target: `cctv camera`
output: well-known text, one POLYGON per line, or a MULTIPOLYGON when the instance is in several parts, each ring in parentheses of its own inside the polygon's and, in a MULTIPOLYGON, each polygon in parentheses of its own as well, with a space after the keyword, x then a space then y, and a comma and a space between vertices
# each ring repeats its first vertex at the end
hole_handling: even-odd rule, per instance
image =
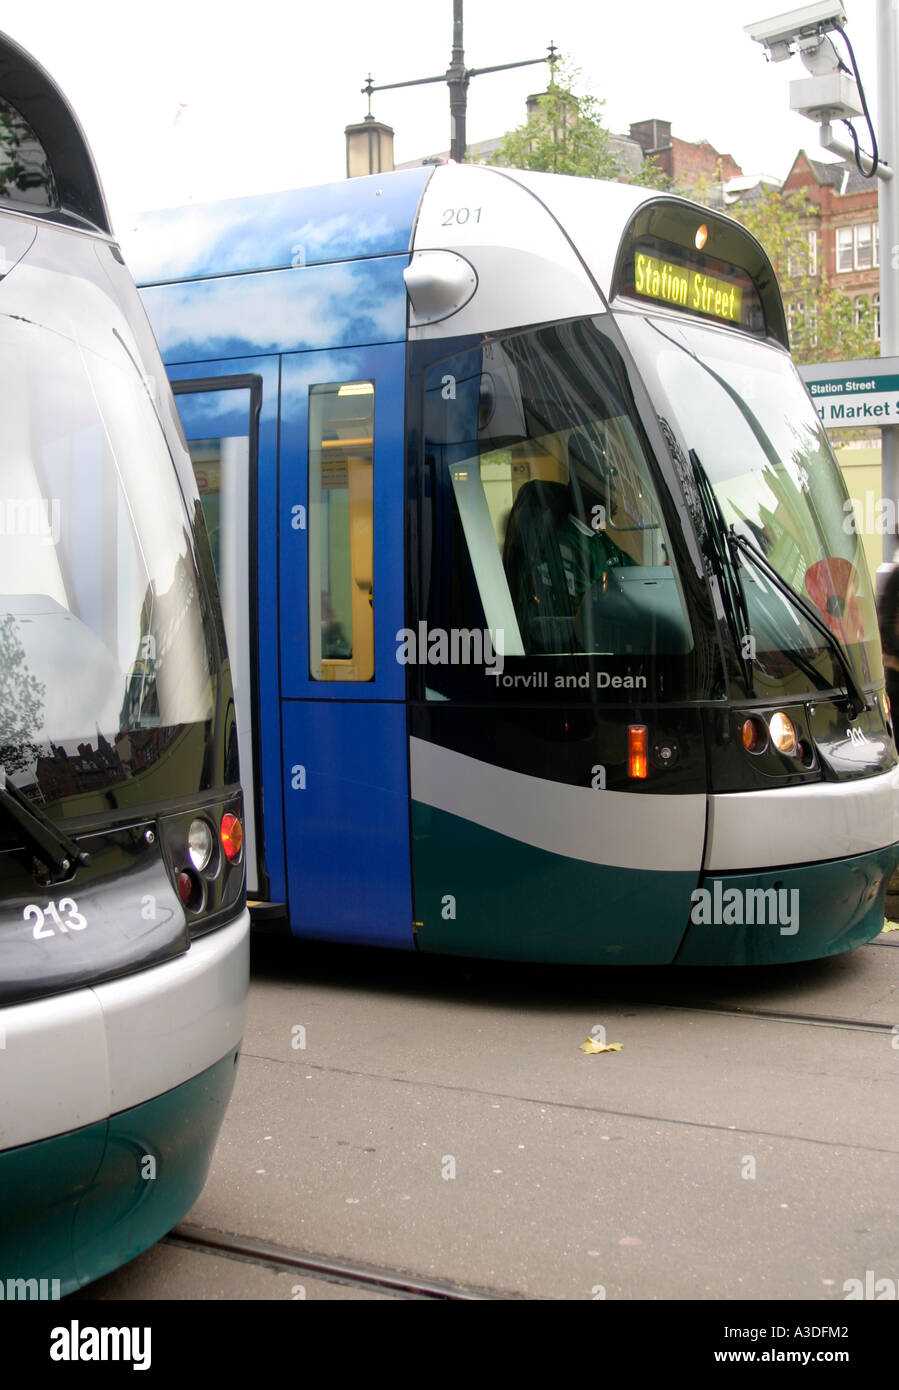
POLYGON ((842 26, 847 17, 842 0, 817 0, 817 3, 808 4, 765 20, 747 26, 743 29, 753 40, 765 45, 773 59, 777 61, 790 55, 790 45, 801 36, 842 26))

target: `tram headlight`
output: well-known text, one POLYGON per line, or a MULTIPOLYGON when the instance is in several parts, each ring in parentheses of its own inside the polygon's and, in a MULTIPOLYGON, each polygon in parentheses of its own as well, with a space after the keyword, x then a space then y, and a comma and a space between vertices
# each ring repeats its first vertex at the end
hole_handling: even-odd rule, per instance
POLYGON ((214 835, 210 826, 205 820, 196 819, 191 822, 188 833, 188 854, 195 870, 201 872, 208 868, 212 857, 215 845, 214 835))
POLYGON ((794 724, 784 712, 778 711, 771 716, 769 723, 769 729, 772 742, 775 748, 780 752, 786 755, 793 755, 797 752, 798 744, 798 738, 794 724))

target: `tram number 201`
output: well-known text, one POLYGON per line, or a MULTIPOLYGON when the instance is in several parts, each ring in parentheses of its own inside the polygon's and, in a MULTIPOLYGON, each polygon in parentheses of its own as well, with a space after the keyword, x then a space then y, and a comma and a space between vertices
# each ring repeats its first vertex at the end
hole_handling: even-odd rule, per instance
POLYGON ((465 225, 471 220, 480 223, 482 207, 473 208, 463 207, 454 209, 444 209, 441 226, 445 227, 453 225, 465 225))
POLYGON ((23 921, 33 922, 32 936, 36 940, 43 939, 55 935, 54 925, 61 933, 84 930, 87 925, 86 918, 78 911, 76 901, 71 898, 62 898, 58 905, 51 900, 43 909, 36 904, 29 904, 23 910, 23 921))

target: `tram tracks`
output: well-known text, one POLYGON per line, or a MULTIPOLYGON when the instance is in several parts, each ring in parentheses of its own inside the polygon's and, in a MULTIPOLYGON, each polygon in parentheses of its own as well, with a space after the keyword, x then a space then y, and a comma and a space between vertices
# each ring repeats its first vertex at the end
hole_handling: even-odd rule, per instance
POLYGON ((752 1006, 730 1005, 699 1001, 683 1001, 672 1003, 659 999, 654 1000, 644 999, 643 1003, 678 1011, 695 1012, 762 1021, 841 1029, 884 1035, 894 1035, 896 1023, 855 1019, 837 1015, 823 1015, 794 1011, 757 1008, 752 1006))
POLYGON ((181 1223, 161 1243, 190 1251, 263 1266, 279 1272, 316 1278, 326 1282, 415 1301, 466 1301, 519 1300, 525 1297, 520 1293, 491 1290, 437 1278, 427 1278, 402 1270, 335 1258, 318 1253, 288 1248, 258 1238, 181 1223))

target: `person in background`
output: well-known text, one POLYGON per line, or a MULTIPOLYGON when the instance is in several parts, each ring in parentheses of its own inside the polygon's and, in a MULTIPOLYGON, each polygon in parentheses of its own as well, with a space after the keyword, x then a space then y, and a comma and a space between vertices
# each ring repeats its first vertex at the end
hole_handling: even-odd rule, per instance
POLYGON ((879 610, 879 618, 886 683, 886 691, 892 710, 899 715, 899 565, 896 565, 889 576, 880 601, 879 610))

